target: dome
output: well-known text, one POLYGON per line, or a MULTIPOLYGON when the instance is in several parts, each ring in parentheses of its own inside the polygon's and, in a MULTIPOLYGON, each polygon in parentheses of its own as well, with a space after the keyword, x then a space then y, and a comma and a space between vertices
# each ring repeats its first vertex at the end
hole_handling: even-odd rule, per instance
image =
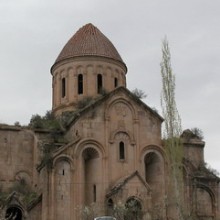
POLYGON ((75 57, 90 56, 96 56, 109 58, 120 62, 126 67, 126 66, 118 52, 114 46, 111 42, 100 30, 90 23, 84 26, 77 31, 70 39, 64 47, 57 58, 54 64, 54 65, 64 60, 75 57))

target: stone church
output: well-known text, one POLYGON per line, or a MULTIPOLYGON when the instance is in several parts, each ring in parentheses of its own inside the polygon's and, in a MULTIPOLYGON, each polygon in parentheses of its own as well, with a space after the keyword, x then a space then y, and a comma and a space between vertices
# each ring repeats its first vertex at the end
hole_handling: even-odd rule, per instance
MULTIPOLYGON (((59 130, 55 130, 50 127, 10 125, 0 124, 0 199, 2 216, 8 219, 23 220, 69 220, 92 219, 98 216, 114 215, 118 219, 175 220, 179 219, 176 211, 179 205, 176 200, 172 200, 175 189, 171 187, 173 181, 170 177, 171 168, 161 136, 161 126, 164 120, 159 114, 126 88, 127 67, 117 50, 108 38, 97 28, 91 24, 87 24, 78 30, 66 44, 51 67, 52 83, 52 113, 57 121, 66 121, 59 130)), ((219 179, 213 172, 205 166, 204 157, 204 141, 190 130, 185 130, 182 135, 183 158, 181 171, 182 177, 182 185, 179 191, 181 202, 181 211, 184 219, 213 220, 220 219, 219 179)))

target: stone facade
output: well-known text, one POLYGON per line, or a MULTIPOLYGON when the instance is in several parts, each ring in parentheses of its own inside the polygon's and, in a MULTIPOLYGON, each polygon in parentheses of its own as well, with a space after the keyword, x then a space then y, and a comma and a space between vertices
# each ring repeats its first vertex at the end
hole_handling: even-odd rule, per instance
MULTIPOLYGON (((163 119, 160 115, 139 99, 126 88, 126 78, 127 68, 117 51, 109 40, 91 23, 83 27, 70 39, 61 52, 51 69, 53 80, 53 104, 52 111, 59 119, 67 116, 68 120, 62 129, 55 132, 50 129, 35 129, 28 127, 1 125, 0 130, 0 198, 7 216, 17 212, 16 219, 45 220, 64 220, 92 219, 96 216, 117 214, 120 220, 122 216, 126 219, 143 219, 156 220, 179 219, 176 215, 176 203, 172 199, 174 193, 170 186, 172 182, 170 175, 170 164, 161 137, 161 126, 163 119), (130 213, 124 212, 124 207, 129 207, 130 213)), ((182 210, 185 219, 213 220, 219 218, 219 178, 204 166, 204 142, 188 130, 182 134, 183 159, 181 172, 183 184, 180 190, 182 201, 182 210)))

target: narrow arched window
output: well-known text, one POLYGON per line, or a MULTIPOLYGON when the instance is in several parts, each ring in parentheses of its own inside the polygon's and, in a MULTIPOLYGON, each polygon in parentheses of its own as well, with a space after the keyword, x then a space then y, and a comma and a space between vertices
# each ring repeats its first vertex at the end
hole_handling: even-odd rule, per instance
POLYGON ((78 94, 83 94, 83 76, 84 75, 80 74, 78 76, 78 94))
POLYGON ((119 158, 120 160, 124 160, 125 158, 125 149, 124 142, 120 142, 119 145, 119 158))
POLYGON ((108 208, 113 209, 114 205, 112 198, 111 200, 110 198, 107 202, 107 204, 108 208))
POLYGON ((62 86, 61 91, 62 89, 62 95, 61 93, 63 99, 66 95, 66 79, 64 78, 62 78, 62 83, 61 88, 62 86))
POLYGON ((102 80, 102 76, 103 75, 99 74, 97 76, 97 92, 99 95, 102 91, 103 84, 102 80))
POLYGON ((114 80, 114 86, 115 88, 118 87, 118 78, 115 77, 114 80))
POLYGON ((93 185, 93 202, 96 202, 96 185, 93 185))

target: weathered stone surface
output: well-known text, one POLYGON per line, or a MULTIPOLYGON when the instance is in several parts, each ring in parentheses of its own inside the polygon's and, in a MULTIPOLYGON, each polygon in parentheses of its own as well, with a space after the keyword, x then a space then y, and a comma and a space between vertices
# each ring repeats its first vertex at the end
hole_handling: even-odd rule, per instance
MULTIPOLYGON (((73 44, 69 42, 59 56, 52 68, 53 84, 53 112, 58 118, 66 111, 74 111, 66 124, 66 130, 60 133, 57 141, 52 131, 4 125, 0 125, 0 172, 1 198, 5 203, 5 210, 18 210, 23 219, 38 220, 75 220, 82 219, 86 215, 91 219, 96 216, 113 214, 114 206, 122 211, 124 207, 131 207, 134 211, 128 215, 137 215, 142 219, 178 219, 175 215, 176 204, 173 199, 173 191, 169 187, 172 180, 170 176, 171 168, 161 138, 161 125, 163 121, 161 116, 140 100, 135 97, 126 87, 126 67, 118 53, 108 41, 105 48, 99 48, 92 54, 88 54, 84 51, 79 51, 85 44, 77 45, 77 38, 82 43, 81 38, 75 35, 73 44), (68 45, 75 47, 76 51, 72 48, 68 52, 68 45), (110 47, 111 51, 104 51, 110 47), (83 78, 78 78, 81 73, 83 78), (101 93, 99 89, 106 91, 101 93), (103 50, 104 55, 100 54, 103 50)), ((182 175, 183 179, 183 211, 186 218, 207 220, 220 218, 219 211, 219 178, 204 166, 204 142, 191 135, 187 130, 183 136, 183 150, 184 154, 182 175)), ((89 32, 90 38, 93 32, 105 39, 95 28, 89 32)), ((89 42, 84 42, 87 32, 83 31, 83 41, 88 48, 89 42)))

